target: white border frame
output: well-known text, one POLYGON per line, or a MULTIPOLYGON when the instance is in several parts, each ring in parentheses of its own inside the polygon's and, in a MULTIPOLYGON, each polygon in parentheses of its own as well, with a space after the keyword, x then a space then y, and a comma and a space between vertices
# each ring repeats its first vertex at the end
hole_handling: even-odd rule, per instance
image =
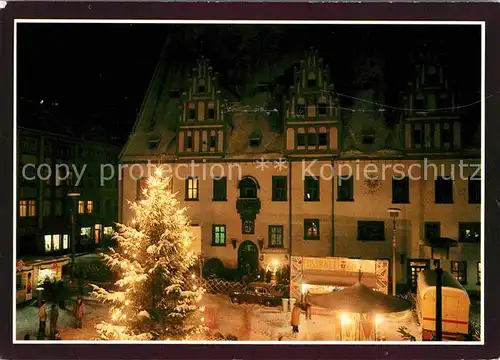
MULTIPOLYGON (((253 20, 105 20, 57 19, 53 20, 47 19, 14 19, 13 80, 13 164, 17 164, 17 24, 24 23, 70 23, 89 24, 98 23, 121 24, 248 24, 335 25, 481 25, 481 162, 481 172, 484 180, 485 134, 485 48, 486 21, 480 21, 348 21, 315 21, 299 20, 295 21, 253 20)), ((94 341, 74 340, 53 341, 49 340, 16 340, 16 286, 15 277, 13 281, 13 344, 55 344, 60 345, 83 344, 165 344, 214 344, 239 345, 244 344, 267 345, 397 345, 469 345, 477 346, 484 345, 485 330, 484 315, 485 308, 484 287, 485 280, 484 263, 484 218, 485 180, 481 184, 481 195, 482 199, 481 206, 481 263, 482 267, 481 292, 481 342, 449 342, 445 341, 437 343, 430 341, 409 342, 405 341, 389 341, 383 342, 375 341, 243 341, 114 341, 98 340, 94 341)), ((13 215, 13 273, 16 273, 17 216, 13 215)), ((13 172, 13 214, 17 214, 17 171, 16 168, 13 172)))

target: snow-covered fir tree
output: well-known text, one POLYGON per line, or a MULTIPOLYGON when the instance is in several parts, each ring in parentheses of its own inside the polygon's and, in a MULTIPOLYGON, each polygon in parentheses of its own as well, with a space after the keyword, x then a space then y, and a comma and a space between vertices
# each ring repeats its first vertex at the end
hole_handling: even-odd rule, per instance
POLYGON ((143 191, 143 200, 129 203, 135 215, 133 227, 118 223, 118 232, 114 235, 117 242, 117 248, 104 255, 107 263, 120 278, 115 284, 119 290, 111 292, 94 285, 93 295, 110 305, 110 321, 97 324, 97 330, 102 338, 114 340, 184 339, 204 330, 202 308, 199 304, 204 291, 200 285, 196 269, 197 257, 193 250, 193 241, 188 218, 173 193, 169 189, 170 179, 162 175, 161 168, 157 168, 147 181, 147 186, 143 191))

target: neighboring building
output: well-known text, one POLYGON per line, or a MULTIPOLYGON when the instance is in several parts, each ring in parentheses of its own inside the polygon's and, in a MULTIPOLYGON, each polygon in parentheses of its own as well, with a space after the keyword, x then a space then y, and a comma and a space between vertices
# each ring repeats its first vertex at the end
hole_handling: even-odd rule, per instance
MULTIPOLYGON (((51 270, 56 278, 60 278, 63 265, 68 262, 72 242, 71 211, 72 205, 76 211, 75 220, 75 232, 78 240, 75 246, 77 252, 94 250, 106 235, 113 234, 113 225, 118 219, 117 188, 117 177, 99 184, 101 164, 111 164, 116 169, 119 147, 100 142, 95 142, 60 134, 56 134, 18 127, 17 132, 18 146, 17 201, 17 236, 18 286, 21 302, 26 296, 21 291, 27 292, 28 275, 34 290, 38 277, 38 269, 51 270), (71 170, 68 175, 62 167, 58 177, 56 170, 58 164, 68 164, 71 170), (74 201, 67 193, 76 192, 81 193, 74 201), (78 174, 82 175, 78 184, 78 174)), ((110 172, 111 165, 105 168, 110 172)))
MULTIPOLYGON (((386 210, 392 206, 402 209, 397 222, 397 281, 402 287, 414 285, 419 266, 431 266, 431 255, 442 254, 443 267, 450 268, 470 290, 477 290, 480 279, 480 232, 480 181, 433 179, 434 173, 429 169, 427 180, 393 179, 396 163, 406 172, 424 164, 424 158, 434 165, 444 164, 448 173, 452 164, 481 162, 479 146, 466 150, 460 140, 460 116, 441 68, 435 63, 433 69, 424 61, 418 69, 417 79, 406 95, 405 108, 449 108, 449 111, 406 111, 394 126, 387 126, 377 103, 381 103, 381 75, 375 63, 375 76, 358 79, 359 91, 352 95, 356 100, 349 111, 340 106, 329 78, 329 71, 315 51, 310 51, 294 73, 294 84, 283 112, 284 124, 282 129, 273 128, 267 113, 246 111, 244 104, 228 103, 207 60, 202 57, 181 100, 169 96, 167 71, 164 62, 160 61, 129 140, 121 153, 120 218, 123 223, 131 223, 133 216, 126 201, 139 199, 147 174, 148 161, 172 170, 174 192, 178 192, 181 205, 186 206, 194 226, 200 235, 204 259, 218 258, 229 268, 243 267, 273 269, 277 263, 289 264, 291 257, 336 257, 392 261, 392 220, 386 210), (460 246, 444 253, 437 249, 432 251, 422 243, 430 234, 460 239, 460 246), (347 166, 360 171, 360 177, 347 179, 347 166), (366 166, 371 176, 378 168, 379 180, 367 179, 362 174, 366 166), (431 75, 437 74, 438 83, 430 84, 431 75), (416 107, 422 96, 427 101, 416 107), (225 177, 214 180, 211 175, 225 177)), ((465 168, 467 177, 473 169, 465 168)))

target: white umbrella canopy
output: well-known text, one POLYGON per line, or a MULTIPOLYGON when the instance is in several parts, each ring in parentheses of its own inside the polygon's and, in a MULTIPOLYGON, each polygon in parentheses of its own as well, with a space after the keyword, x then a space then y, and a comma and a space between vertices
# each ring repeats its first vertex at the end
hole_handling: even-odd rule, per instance
POLYGON ((311 304, 316 306, 335 311, 355 313, 387 313, 404 311, 412 308, 412 304, 410 301, 400 298, 383 294, 358 282, 344 290, 331 292, 326 294, 311 294, 311 304))

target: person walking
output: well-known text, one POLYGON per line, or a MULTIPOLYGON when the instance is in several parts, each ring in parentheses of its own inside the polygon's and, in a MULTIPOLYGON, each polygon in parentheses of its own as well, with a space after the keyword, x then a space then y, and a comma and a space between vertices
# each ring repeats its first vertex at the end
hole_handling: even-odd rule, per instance
POLYGON ((297 333, 299 332, 300 316, 301 314, 300 303, 295 303, 294 307, 291 313, 291 321, 292 331, 293 333, 297 333))
POLYGON ((44 339, 45 337, 46 327, 47 313, 46 308, 46 304, 44 300, 42 300, 40 306, 38 314, 39 320, 39 331, 38 338, 40 339, 44 339))
POLYGON ((76 324, 77 328, 82 328, 82 322, 84 314, 84 308, 83 299, 80 297, 79 297, 76 304, 75 309, 76 324))
POLYGON ((310 291, 307 291, 304 300, 305 300, 306 316, 306 320, 308 320, 312 319, 312 310, 311 295, 310 291))
POLYGON ((54 302, 54 304, 52 304, 51 309, 49 321, 49 333, 50 339, 55 340, 57 331, 57 324, 59 315, 59 311, 57 306, 54 302))

